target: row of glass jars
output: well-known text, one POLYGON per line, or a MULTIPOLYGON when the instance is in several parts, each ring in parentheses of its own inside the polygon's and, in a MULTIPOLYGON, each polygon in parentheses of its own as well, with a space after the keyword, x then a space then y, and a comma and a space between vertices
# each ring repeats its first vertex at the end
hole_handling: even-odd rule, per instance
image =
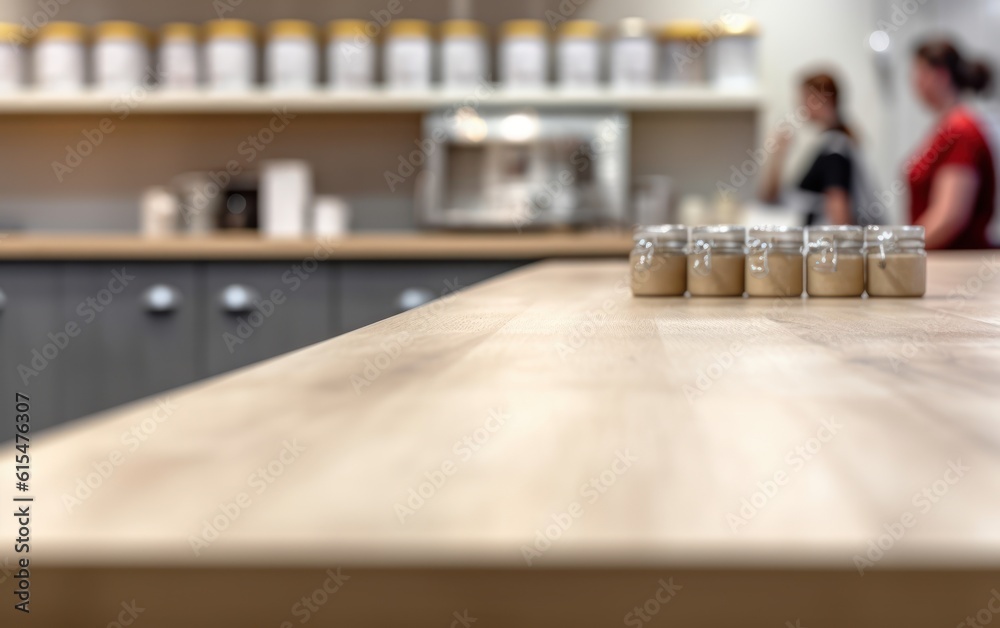
POLYGON ((813 297, 861 297, 865 292, 872 297, 922 297, 926 289, 926 256, 923 226, 849 226, 787 227, 697 226, 664 225, 638 228, 634 235, 635 246, 630 257, 632 291, 635 296, 703 296, 800 297, 804 292, 813 297))
MULTIPOLYGON (((666 25, 658 35, 644 20, 633 18, 622 20, 609 39, 605 58, 605 26, 592 20, 513 20, 501 24, 497 61, 501 85, 512 88, 541 88, 547 86, 550 63, 550 33, 555 33, 554 65, 560 87, 588 89, 602 84, 606 63, 612 86, 628 88, 652 87, 659 78, 668 83, 702 82, 711 79, 722 87, 751 86, 755 79, 756 25, 746 17, 734 16, 715 23, 677 22, 666 25)), ((27 43, 33 44, 31 57, 35 86, 49 90, 82 89, 86 83, 88 46, 92 41, 93 79, 99 89, 125 90, 158 79, 164 87, 180 89, 197 87, 201 76, 211 89, 248 89, 256 85, 258 48, 257 26, 242 19, 211 20, 201 27, 187 23, 169 23, 160 30, 157 72, 150 69, 152 35, 143 25, 125 21, 101 22, 91 29, 79 23, 53 21, 38 27, 0 22, 0 76, 0 90, 17 90, 25 85, 27 43)), ((334 88, 369 88, 375 85, 377 48, 380 39, 384 81, 391 88, 428 89, 436 73, 445 87, 471 89, 490 79, 489 33, 485 24, 469 20, 449 20, 436 27, 425 20, 396 18, 388 14, 375 20, 335 20, 329 24, 326 53, 327 81, 334 88)), ((268 25, 264 55, 266 85, 280 89, 311 89, 317 86, 320 65, 319 28, 306 20, 278 20, 268 25)))

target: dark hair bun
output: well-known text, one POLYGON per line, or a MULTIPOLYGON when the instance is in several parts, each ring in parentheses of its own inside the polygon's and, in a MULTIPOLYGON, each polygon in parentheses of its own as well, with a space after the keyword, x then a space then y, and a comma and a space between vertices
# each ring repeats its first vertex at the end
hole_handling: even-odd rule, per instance
POLYGON ((962 72, 962 83, 965 88, 975 93, 983 93, 988 91, 991 86, 992 78, 992 72, 991 68, 986 62, 965 62, 962 72))

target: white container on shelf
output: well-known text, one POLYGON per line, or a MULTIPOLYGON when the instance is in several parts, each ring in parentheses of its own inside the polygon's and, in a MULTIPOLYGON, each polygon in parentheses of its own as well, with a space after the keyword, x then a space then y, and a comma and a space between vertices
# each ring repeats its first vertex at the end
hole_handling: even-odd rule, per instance
POLYGON ((115 92, 127 91, 144 84, 150 84, 153 74, 150 64, 149 43, 149 32, 138 23, 123 21, 108 21, 97 24, 94 29, 93 59, 95 87, 100 90, 115 92))
POLYGON ((706 83, 708 62, 714 37, 702 23, 694 20, 680 20, 666 24, 660 32, 661 49, 660 66, 660 77, 664 84, 671 85, 694 85, 706 83))
POLYGON ((407 19, 397 19, 387 24, 384 52, 384 76, 387 87, 391 89, 414 90, 426 90, 430 88, 432 79, 433 53, 433 44, 431 34, 431 24, 425 20, 407 19))
POLYGON ((208 88, 219 91, 244 91, 252 89, 256 85, 257 69, 257 55, 256 30, 253 24, 243 20, 227 19, 208 21, 205 26, 206 36, 205 53, 206 76, 208 88))
POLYGON ((322 237, 332 237, 343 236, 349 231, 350 217, 350 207, 341 197, 324 195, 316 197, 313 212, 313 229, 314 235, 322 237))
POLYGON ((24 50, 25 38, 23 29, 20 25, 11 23, 0 23, 0 92, 9 92, 22 89, 24 85, 24 50))
POLYGON ((758 59, 758 28, 756 22, 744 16, 730 16, 728 19, 719 23, 720 34, 713 44, 710 57, 710 73, 713 82, 718 88, 741 89, 752 88, 757 85, 758 59))
POLYGON ((331 88, 341 90, 360 90, 371 89, 375 82, 375 75, 377 42, 367 33, 368 23, 362 20, 335 20, 328 25, 329 40, 327 46, 327 82, 331 88))
POLYGON ((300 20, 278 20, 270 24, 268 28, 269 35, 266 50, 265 72, 268 86, 277 90, 307 90, 315 88, 318 74, 318 52, 316 30, 311 22, 300 20))
POLYGON ((610 62, 611 83, 614 88, 626 90, 648 89, 654 86, 657 72, 657 46, 647 23, 640 18, 627 18, 620 21, 616 28, 614 38, 611 43, 610 62))
POLYGON ((148 237, 160 237, 174 234, 178 231, 179 217, 179 203, 177 197, 166 188, 157 186, 145 189, 140 201, 140 221, 141 233, 148 237))
POLYGON ((51 91, 79 91, 84 89, 86 81, 85 66, 87 28, 77 22, 51 22, 40 28, 36 36, 33 51, 34 79, 37 87, 42 90, 51 91))
POLYGON ((489 74, 489 55, 486 25, 476 21, 455 19, 446 21, 441 24, 441 42, 440 57, 442 81, 444 87, 451 89, 466 89, 473 88, 488 80, 489 74))
POLYGON ((168 23, 162 28, 159 50, 159 61, 160 83, 163 88, 174 90, 189 90, 194 89, 198 86, 200 74, 199 67, 199 46, 198 29, 194 24, 186 23, 168 23))
POLYGON ((547 29, 546 23, 539 20, 512 20, 503 23, 501 27, 501 40, 499 48, 499 70, 501 82, 506 89, 540 89, 545 87, 548 80, 549 59, 547 29))
POLYGON ((309 163, 303 160, 266 160, 261 164, 259 197, 260 201, 260 225, 263 233, 268 237, 285 238, 303 237, 307 232, 307 217, 313 201, 312 171, 309 163))
POLYGON ((574 89, 593 89, 599 87, 601 79, 602 49, 601 40, 602 28, 599 22, 588 20, 571 20, 563 23, 558 32, 557 57, 557 76, 560 87, 574 89))

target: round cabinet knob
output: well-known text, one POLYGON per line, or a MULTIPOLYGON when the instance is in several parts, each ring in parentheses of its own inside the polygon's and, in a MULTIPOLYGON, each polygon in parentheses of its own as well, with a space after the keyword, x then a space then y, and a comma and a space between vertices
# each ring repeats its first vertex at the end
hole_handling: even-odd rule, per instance
POLYGON ((425 288, 411 287, 402 291, 397 298, 396 305, 400 313, 423 305, 433 300, 435 296, 433 292, 425 288))
POLYGON ((147 310, 152 313, 170 313, 178 309, 183 299, 180 291, 173 286, 166 284, 156 284, 149 287, 143 294, 143 302, 147 310))
POLYGON ((240 284, 232 284, 223 289, 220 295, 220 299, 223 309, 230 314, 239 314, 246 313, 252 310, 255 301, 260 301, 260 296, 257 290, 252 287, 240 284))

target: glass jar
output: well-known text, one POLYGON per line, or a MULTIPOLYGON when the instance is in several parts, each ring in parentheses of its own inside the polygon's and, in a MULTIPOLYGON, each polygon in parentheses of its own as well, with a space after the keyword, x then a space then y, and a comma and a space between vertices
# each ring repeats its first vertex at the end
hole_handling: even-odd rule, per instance
POLYGON ((631 287, 634 296, 684 296, 687 286, 687 262, 686 249, 688 242, 688 229, 681 225, 662 225, 637 228, 634 234, 634 247, 630 255, 631 287))
POLYGON ((503 23, 501 27, 501 38, 499 60, 499 70, 501 82, 505 88, 520 89, 540 89, 545 87, 548 79, 549 58, 548 53, 547 26, 545 22, 538 20, 511 20, 503 23))
POLYGON ((801 227, 787 227, 764 226, 750 228, 748 236, 748 252, 745 269, 745 285, 747 294, 751 297, 802 297, 804 282, 804 258, 803 254, 804 232, 801 227))
POLYGON ((85 85, 85 45, 87 30, 82 24, 58 21, 51 22, 40 28, 36 36, 33 50, 34 76, 38 89, 53 91, 71 91, 82 90, 85 85))
POLYGON ((867 292, 870 297, 922 297, 926 291, 926 270, 925 229, 921 226, 868 226, 866 230, 867 292))
POLYGON ((198 30, 194 24, 186 23, 168 23, 162 28, 159 52, 159 65, 161 86, 166 89, 183 90, 191 90, 197 87, 199 79, 198 40, 198 30))
POLYGON ((662 82, 669 85, 688 85, 705 83, 707 79, 708 49, 713 38, 701 22, 693 20, 682 20, 669 23, 660 31, 661 48, 660 65, 662 82))
POLYGON ((256 27, 248 21, 232 19, 210 20, 206 25, 206 35, 205 58, 207 83, 209 88, 221 91, 244 91, 252 89, 256 84, 257 65, 256 27))
POLYGON ((149 53, 149 33, 144 27, 137 23, 125 21, 110 21, 97 24, 94 29, 95 38, 93 52, 94 78, 97 89, 115 92, 124 92, 142 85, 147 75, 151 75, 149 53))
POLYGON ((13 23, 0 23, 0 92, 8 92, 22 89, 24 82, 24 51, 25 35, 21 26, 13 23))
POLYGON ((611 45, 610 56, 610 79, 612 87, 625 90, 646 89, 653 87, 656 75, 656 43, 646 21, 640 18, 626 18, 618 23, 611 45))
POLYGON ((454 19, 441 23, 441 65, 442 83, 446 89, 472 89, 486 82, 489 76, 488 66, 489 57, 486 26, 482 23, 470 20, 454 19))
POLYGON ((859 297, 865 291, 863 250, 864 242, 864 230, 858 226, 831 226, 808 227, 809 250, 807 260, 807 291, 810 297, 859 297))
POLYGON ((741 89, 755 87, 757 83, 758 28, 756 22, 744 16, 730 15, 727 19, 717 24, 718 36, 711 46, 711 74, 716 87, 741 89))
POLYGON ((265 63, 265 72, 268 86, 275 90, 298 91, 310 90, 315 87, 318 74, 318 57, 316 29, 312 23, 304 20, 277 20, 269 24, 265 63))
POLYGON ((572 89, 595 89, 600 85, 601 71, 601 34, 602 28, 599 22, 588 20, 572 20, 563 23, 560 27, 558 33, 557 58, 557 70, 558 83, 560 87, 572 89))
POLYGON ((339 90, 362 90, 371 89, 375 82, 376 43, 368 33, 369 24, 362 20, 346 19, 332 21, 328 26, 329 40, 327 47, 327 63, 328 83, 331 88, 339 90))
POLYGON ((431 34, 431 24, 427 21, 415 19, 398 19, 389 23, 386 29, 386 36, 384 52, 384 74, 387 87, 391 89, 414 90, 428 90, 431 85, 433 49, 431 34))
POLYGON ((687 260, 687 277, 688 289, 692 296, 742 296, 745 288, 746 238, 746 228, 741 226, 698 226, 691 230, 691 243, 687 260))

